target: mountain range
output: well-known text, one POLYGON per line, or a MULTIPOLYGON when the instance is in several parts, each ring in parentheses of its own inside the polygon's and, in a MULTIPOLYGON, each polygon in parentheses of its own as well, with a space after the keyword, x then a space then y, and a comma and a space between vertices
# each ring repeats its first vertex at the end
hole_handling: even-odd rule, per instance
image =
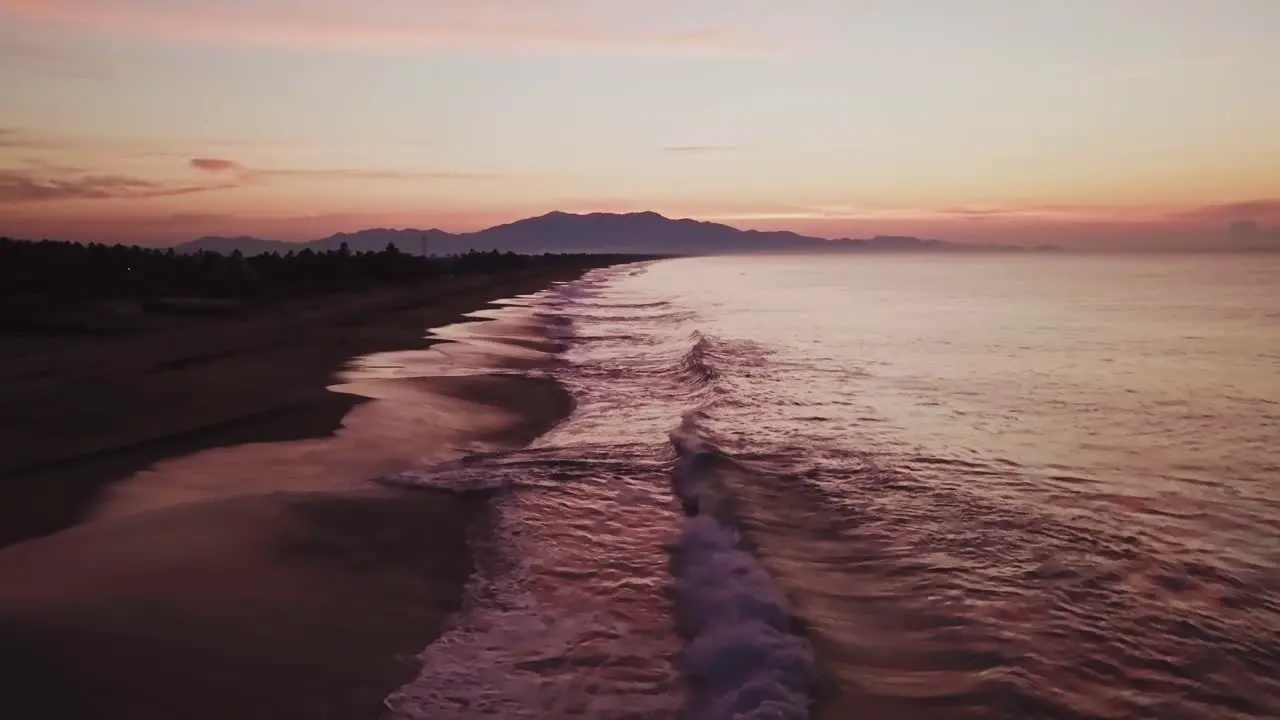
POLYGON ((309 248, 319 251, 338 249, 345 243, 352 252, 380 251, 393 243, 401 252, 444 255, 472 250, 526 253, 607 253, 685 255, 778 252, 883 251, 1018 251, 1026 248, 1014 246, 956 244, 945 241, 896 236, 832 240, 783 231, 742 230, 714 222, 668 218, 654 212, 577 214, 554 212, 469 233, 451 233, 439 230, 377 228, 338 234, 305 243, 276 241, 250 237, 205 237, 176 246, 179 252, 211 251, 226 254, 238 251, 245 255, 273 252, 284 253, 309 248))

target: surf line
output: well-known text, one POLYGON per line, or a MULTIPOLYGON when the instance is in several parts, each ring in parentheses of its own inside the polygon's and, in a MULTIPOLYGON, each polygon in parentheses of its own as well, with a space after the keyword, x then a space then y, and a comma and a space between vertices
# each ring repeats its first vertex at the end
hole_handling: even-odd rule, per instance
POLYGON ((689 413, 670 439, 677 456, 671 475, 673 489, 687 515, 670 550, 671 589, 677 624, 687 643, 681 661, 691 689, 682 716, 691 720, 727 720, 760 717, 806 720, 809 716, 818 674, 810 645, 791 630, 791 604, 746 546, 727 505, 728 499, 716 476, 734 462, 697 436, 695 413, 689 413))

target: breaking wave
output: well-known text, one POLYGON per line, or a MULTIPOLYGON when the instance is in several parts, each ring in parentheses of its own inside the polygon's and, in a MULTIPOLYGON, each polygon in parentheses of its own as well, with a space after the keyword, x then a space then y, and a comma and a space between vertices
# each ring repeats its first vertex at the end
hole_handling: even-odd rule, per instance
POLYGON ((693 392, 705 390, 711 387, 717 379, 718 374, 710 359, 711 351, 711 341, 695 330, 690 336, 692 343, 690 347, 681 357, 677 363, 676 370, 683 385, 693 392))
MULTIPOLYGON (((725 497, 715 495, 716 473, 733 462, 698 437, 697 418, 723 394, 718 364, 730 350, 692 327, 692 315, 667 303, 612 298, 606 290, 616 272, 600 271, 529 301, 525 314, 567 345, 549 372, 573 394, 576 408, 570 418, 526 449, 476 452, 380 478, 384 484, 490 494, 490 519, 470 541, 478 567, 455 625, 423 653, 421 675, 387 699, 393 717, 406 719, 482 717, 685 718, 701 720, 807 717, 815 668, 807 642, 792 632, 791 605, 742 541, 725 497)), ((523 311, 514 304, 499 313, 523 311)), ((465 343, 465 331, 451 337, 465 343)))
MULTIPOLYGON (((1280 422, 1275 403, 1242 386, 1204 396, 1195 417, 1140 384, 1124 397, 1091 383, 1151 356, 1125 335, 1094 346, 1049 327, 999 324, 1026 320, 1006 310, 1032 300, 996 283, 966 291, 956 316, 987 318, 955 327, 931 319, 949 305, 941 300, 861 303, 868 311, 832 317, 880 268, 793 259, 795 275, 763 276, 753 261, 716 257, 602 271, 504 309, 522 319, 487 326, 501 344, 526 331, 558 340, 557 356, 540 372, 569 390, 577 406, 567 420, 525 449, 474 452, 384 478, 385 483, 486 493, 491 511, 473 539, 478 572, 453 628, 424 652, 422 674, 388 699, 392 718, 579 718, 595 720, 843 717, 1018 718, 1280 718, 1277 547, 1276 461, 1266 432, 1280 422), (1115 448, 1063 454, 1055 426, 1089 427, 1098 443, 1117 433, 1115 448), (1074 346, 1107 358, 1095 373, 1051 372, 1074 346), (1008 372, 1036 371, 1010 385, 1008 372)), ((1204 368, 1240 349, 1205 346, 1204 368)), ((452 372, 480 355, 454 347, 452 372)))
POLYGON ((763 718, 800 720, 808 717, 816 675, 813 656, 806 642, 792 631, 791 609, 788 601, 743 542, 729 508, 730 500, 717 482, 715 472, 732 464, 731 460, 696 437, 692 412, 670 438, 677 455, 671 483, 688 516, 672 549, 671 567, 676 618, 689 643, 684 656, 684 667, 691 683, 691 695, 684 716, 691 719, 720 720, 763 718))

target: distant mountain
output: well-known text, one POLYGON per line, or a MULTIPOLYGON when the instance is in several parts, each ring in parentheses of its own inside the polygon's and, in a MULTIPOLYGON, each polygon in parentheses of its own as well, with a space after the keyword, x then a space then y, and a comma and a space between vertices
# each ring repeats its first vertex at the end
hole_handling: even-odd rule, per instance
POLYGON ((548 214, 457 236, 462 245, 480 250, 496 249, 522 252, 598 252, 681 254, 719 254, 728 252, 821 249, 829 247, 831 241, 803 236, 789 232, 764 232, 739 230, 726 225, 689 219, 671 219, 653 212, 624 214, 598 213, 579 215, 553 211, 548 214))
POLYGON ((252 255, 266 253, 274 251, 283 253, 298 247, 295 243, 261 239, 248 236, 229 237, 207 236, 179 245, 174 248, 180 252, 193 252, 207 251, 228 255, 237 250, 246 255, 252 255))
POLYGON ((306 243, 290 243, 247 237, 208 237, 176 246, 179 252, 213 251, 228 254, 236 250, 246 255, 311 248, 320 251, 339 248, 345 242, 352 252, 381 251, 390 243, 405 253, 449 254, 471 250, 529 253, 592 253, 596 252, 681 255, 778 252, 905 251, 1019 251, 1021 247, 948 243, 941 240, 896 236, 831 240, 784 231, 742 230, 718 223, 684 219, 671 219, 654 212, 573 214, 558 211, 470 233, 451 233, 436 229, 427 230, 378 228, 338 234, 306 243))

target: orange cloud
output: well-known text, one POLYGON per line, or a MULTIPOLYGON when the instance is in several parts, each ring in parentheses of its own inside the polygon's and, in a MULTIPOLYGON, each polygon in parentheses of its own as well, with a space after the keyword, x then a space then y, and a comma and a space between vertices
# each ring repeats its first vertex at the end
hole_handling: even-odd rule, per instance
POLYGON ((1280 227, 1280 198, 1198 206, 1180 205, 1110 205, 1088 204, 965 205, 930 207, 882 207, 878 206, 685 200, 672 201, 625 199, 582 200, 558 204, 563 209, 581 211, 626 211, 645 209, 762 230, 790 230, 826 237, 850 237, 883 234, 906 234, 969 242, 1005 242, 1062 241, 1081 247, 1209 248, 1223 236, 1233 221, 1252 220, 1261 228, 1280 227))
POLYGON ((1267 198, 1238 202, 1209 205, 1181 213, 1181 217, 1186 220, 1216 223, 1228 223, 1245 220, 1271 224, 1280 224, 1280 198, 1267 198))
MULTIPOLYGON (((0 204, 11 204, 81 200, 139 200, 187 195, 229 189, 280 178, 311 178, 340 181, 393 180, 444 181, 473 181, 499 179, 499 175, 436 170, 397 170, 252 168, 233 160, 222 158, 199 157, 188 160, 188 168, 201 173, 220 176, 217 182, 191 182, 165 181, 108 173, 97 173, 79 168, 69 168, 38 161, 24 161, 18 168, 0 169, 0 204)), ((0 148, 9 142, 25 148, 26 136, 9 130, 0 130, 0 148)))
POLYGON ((46 171, 0 170, 0 204, 6 204, 72 200, 142 199, 186 195, 230 188, 236 185, 227 183, 200 185, 163 183, 139 178, 115 175, 99 175, 72 173, 59 173, 55 175, 46 171))
POLYGON ((425 0, 416 6, 374 1, 361 4, 357 12, 264 0, 252 11, 186 4, 147 5, 126 1, 107 3, 91 0, 0 0, 0 13, 30 22, 169 40, 261 45, 320 51, 356 51, 380 54, 427 54, 445 52, 521 53, 526 52, 560 54, 713 56, 755 54, 767 49, 758 42, 724 31, 697 29, 638 30, 588 18, 599 4, 587 2, 518 3, 489 0, 446 2, 425 0))
POLYGON ((192 158, 189 163, 192 168, 203 171, 215 173, 230 172, 237 174, 244 174, 247 169, 242 165, 234 161, 217 158, 192 158))
POLYGON ((944 207, 906 207, 894 208, 826 205, 800 206, 777 211, 766 209, 750 209, 744 212, 730 212, 717 215, 718 219, 755 221, 770 220, 825 221, 913 221, 982 224, 1015 223, 1059 224, 1084 223, 1136 223, 1169 222, 1186 219, 1187 214, 1198 211, 1182 208, 1072 204, 1046 204, 1042 205, 968 205, 944 207))
POLYGON ((302 177, 341 180, 492 180, 503 176, 495 174, 440 170, 369 170, 340 168, 336 169, 297 169, 283 168, 269 169, 251 168, 239 162, 223 158, 201 158, 192 158, 188 164, 193 169, 214 174, 230 174, 245 180, 275 177, 302 177))

